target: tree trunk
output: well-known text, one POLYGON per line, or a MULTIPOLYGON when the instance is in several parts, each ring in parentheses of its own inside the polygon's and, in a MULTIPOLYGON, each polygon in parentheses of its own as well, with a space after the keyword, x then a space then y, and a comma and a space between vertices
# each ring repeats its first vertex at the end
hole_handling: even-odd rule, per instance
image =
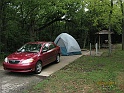
POLYGON ((33 42, 35 41, 35 35, 34 31, 30 30, 30 41, 33 42))
POLYGON ((108 39, 109 49, 109 54, 107 55, 111 56, 112 49, 111 44, 111 24, 109 27, 108 39))
POLYGON ((113 0, 111 0, 111 7, 110 5, 111 8, 109 16, 109 30, 108 37, 109 49, 109 56, 111 56, 112 49, 111 44, 111 18, 113 6, 113 0))
POLYGON ((122 15, 123 16, 122 19, 122 50, 124 50, 124 9, 122 0, 120 0, 121 5, 121 9, 122 15))
POLYGON ((86 46, 87 39, 88 35, 88 31, 85 32, 84 41, 83 48, 87 47, 86 46))
POLYGON ((3 12, 2 14, 3 10, 2 12, 3 8, 2 10, 3 2, 2 0, 0 2, 0 14, 1 12, 0 17, 0 51, 1 53, 1 49, 2 45, 1 47, 2 43, 1 45, 1 39, 2 27, 2 16, 3 12))
POLYGON ((35 41, 36 34, 34 30, 34 26, 35 24, 34 19, 31 19, 30 28, 29 26, 30 37, 30 41, 33 41, 31 42, 35 41))
POLYGON ((6 14, 7 14, 5 10, 6 10, 6 2, 3 0, 0 1, 0 12, 1 14, 0 14, 0 52, 4 51, 4 52, 7 52, 7 39, 5 35, 6 34, 6 25, 7 25, 7 22, 6 22, 7 20, 6 20, 6 14), (4 36, 4 39, 2 40, 2 36, 4 36), (2 44, 2 43, 4 43, 2 44), (3 48, 5 48, 3 49, 3 48), (3 35, 4 34, 4 35, 3 35), (4 45, 3 44, 4 44, 4 45), (4 46, 4 47, 3 47, 4 46))

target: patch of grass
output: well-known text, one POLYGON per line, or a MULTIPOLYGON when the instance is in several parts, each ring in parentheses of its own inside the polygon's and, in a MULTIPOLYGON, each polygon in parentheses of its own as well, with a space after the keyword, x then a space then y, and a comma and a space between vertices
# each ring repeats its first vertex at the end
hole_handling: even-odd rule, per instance
POLYGON ((87 56, 83 56, 76 60, 74 62, 67 66, 55 73, 54 74, 38 84, 39 85, 34 86, 33 89, 27 91, 27 93, 124 93, 124 55, 124 51, 121 51, 120 47, 117 47, 116 51, 115 49, 111 57, 105 56, 106 54, 100 57, 87 56))

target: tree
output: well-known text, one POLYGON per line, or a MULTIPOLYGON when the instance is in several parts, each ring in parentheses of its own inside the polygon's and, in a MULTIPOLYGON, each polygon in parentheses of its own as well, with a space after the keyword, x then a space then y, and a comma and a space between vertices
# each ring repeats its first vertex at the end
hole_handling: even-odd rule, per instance
POLYGON ((6 26, 8 25, 7 18, 8 12, 7 14, 8 7, 8 3, 11 1, 7 0, 1 0, 0 3, 0 14, 1 12, 0 17, 0 52, 1 52, 5 51, 6 53, 7 49, 6 51, 7 47, 7 35, 4 34, 8 31, 7 30, 6 26), (4 40, 2 36, 4 35, 4 40), (5 47, 3 47, 3 46, 4 46, 5 47), (3 48, 3 51, 2 50, 3 48))
POLYGON ((123 2, 124 1, 120 0, 121 9, 122 15, 122 50, 124 50, 124 9, 123 2))
POLYGON ((111 9, 110 7, 109 20, 109 28, 108 37, 109 49, 109 56, 111 56, 112 49, 111 42, 111 28, 112 30, 111 26, 112 28, 111 23, 111 19, 113 7, 113 0, 111 0, 111 6, 110 4, 111 9))

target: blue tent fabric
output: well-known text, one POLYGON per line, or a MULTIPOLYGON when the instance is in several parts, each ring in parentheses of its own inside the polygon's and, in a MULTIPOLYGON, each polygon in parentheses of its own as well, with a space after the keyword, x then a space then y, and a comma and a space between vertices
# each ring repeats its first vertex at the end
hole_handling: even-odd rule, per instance
POLYGON ((55 40, 54 43, 58 45, 59 47, 60 45, 61 55, 69 56, 67 55, 78 55, 82 54, 81 51, 80 47, 75 39, 70 35, 66 33, 64 33, 60 34, 55 40))
POLYGON ((67 52, 67 51, 66 47, 60 47, 61 53, 61 55, 68 55, 67 52))
POLYGON ((81 51, 76 51, 78 52, 69 52, 68 55, 81 55, 82 54, 81 51))

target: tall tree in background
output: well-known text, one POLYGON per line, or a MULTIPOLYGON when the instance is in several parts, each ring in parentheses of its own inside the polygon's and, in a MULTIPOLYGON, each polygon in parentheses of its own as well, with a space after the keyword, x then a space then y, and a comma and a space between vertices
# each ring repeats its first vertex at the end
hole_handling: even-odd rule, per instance
POLYGON ((7 25, 7 5, 9 2, 9 0, 0 0, 0 53, 4 45, 4 48, 3 50, 6 51, 7 43, 7 39, 5 34, 4 39, 3 39, 2 35, 6 33, 7 29, 6 27, 7 25), (4 44, 3 43, 4 41, 4 44))
POLYGON ((120 0, 121 7, 122 17, 122 50, 124 50, 124 7, 123 2, 124 1, 120 0))
POLYGON ((112 49, 111 42, 111 33, 112 27, 111 20, 113 7, 113 0, 111 0, 110 10, 109 17, 109 30, 108 37, 109 49, 109 56, 111 56, 112 49))
POLYGON ((1 46, 2 48, 1 43, 1 38, 2 26, 2 18, 3 6, 3 0, 1 0, 0 3, 0 14, 1 12, 0 17, 0 53, 1 51, 1 46))

